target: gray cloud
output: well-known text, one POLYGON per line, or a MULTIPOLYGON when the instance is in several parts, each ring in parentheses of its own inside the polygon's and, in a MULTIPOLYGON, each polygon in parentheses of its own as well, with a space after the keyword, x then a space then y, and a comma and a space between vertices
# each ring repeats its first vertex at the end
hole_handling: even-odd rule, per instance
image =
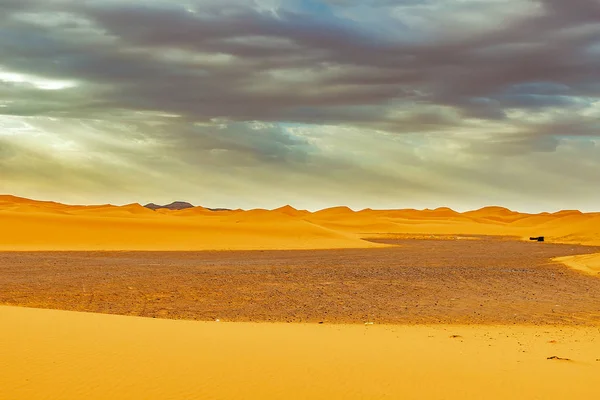
POLYGON ((357 187, 384 196, 423 194, 455 196, 451 183, 447 189, 443 174, 472 191, 469 181, 508 187, 513 175, 487 168, 483 174, 474 160, 536 158, 549 156, 566 163, 558 154, 581 139, 599 137, 600 5, 592 1, 460 1, 265 1, 210 0, 182 2, 150 1, 135 5, 117 1, 84 1, 0 0, 0 118, 20 118, 49 135, 46 139, 72 143, 81 153, 92 154, 88 167, 75 163, 65 165, 70 156, 47 157, 48 144, 24 142, 15 135, 0 136, 0 167, 15 183, 27 170, 31 180, 47 179, 35 170, 60 170, 65 183, 79 179, 98 182, 97 191, 110 181, 100 170, 116 172, 123 169, 121 185, 146 193, 134 179, 149 170, 161 180, 182 169, 191 175, 205 170, 219 178, 196 181, 189 177, 180 177, 181 185, 173 183, 173 191, 194 183, 217 185, 226 193, 247 192, 227 171, 258 185, 285 174, 295 181, 330 187, 334 199, 353 178, 363 180, 357 187), (410 147, 417 136, 431 147, 444 146, 460 154, 447 162, 421 157, 410 147), (406 160, 396 167, 420 173, 421 178, 393 169, 396 157, 378 143, 386 143, 406 160), (318 126, 340 137, 323 139, 314 129, 318 126), (375 152, 385 152, 386 157, 370 157, 350 144, 375 152), (67 82, 63 88, 48 91, 43 86, 55 81, 67 82), (389 134, 409 135, 391 144, 382 138, 389 134), (291 134, 293 127, 306 125, 307 136, 291 134), (406 194, 388 188, 394 184, 406 187, 406 194), (6 73, 21 74, 20 79, 7 77, 6 73), (426 175, 435 183, 424 183, 426 175))
MULTIPOLYGON (((600 39, 600 26, 591 23, 586 29, 576 30, 593 19, 595 7, 584 1, 570 4, 566 12, 559 2, 543 1, 544 13, 506 22, 506 26, 495 30, 473 31, 472 37, 462 37, 451 31, 442 36, 409 41, 380 34, 371 27, 336 16, 322 16, 279 8, 273 12, 261 11, 247 2, 201 2, 187 8, 178 3, 150 2, 143 7, 117 2, 65 2, 51 3, 55 13, 61 10, 77 17, 63 21, 58 17, 55 25, 29 18, 22 19, 16 11, 4 24, 0 48, 6 56, 4 63, 7 68, 45 76, 74 79, 85 85, 97 85, 97 95, 108 104, 136 110, 161 110, 200 118, 225 117, 238 120, 286 120, 304 122, 312 116, 300 120, 297 116, 315 107, 320 107, 320 118, 326 118, 329 108, 350 106, 383 107, 391 101, 415 101, 425 106, 439 104, 454 107, 466 116, 485 119, 503 118, 506 108, 541 109, 579 104, 586 82, 595 81, 600 64, 599 55, 589 49, 600 39), (544 82, 565 87, 565 95, 537 95, 535 85, 544 82), (506 94, 515 86, 519 87, 519 94, 506 94)), ((25 6, 11 2, 21 13, 25 6)), ((589 97, 597 97, 599 93, 585 93, 589 97)), ((31 2, 29 11, 36 13, 31 2)), ((340 123, 335 117, 329 122, 340 123)))

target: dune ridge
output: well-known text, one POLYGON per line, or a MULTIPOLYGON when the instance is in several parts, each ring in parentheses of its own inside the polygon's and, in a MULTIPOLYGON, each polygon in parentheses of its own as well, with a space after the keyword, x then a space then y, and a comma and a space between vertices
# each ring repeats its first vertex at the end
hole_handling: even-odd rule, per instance
POLYGON ((296 209, 288 205, 272 210, 261 209, 249 210, 224 210, 214 211, 200 206, 177 209, 161 208, 154 211, 137 203, 122 206, 106 205, 68 205, 55 202, 39 201, 4 194, 0 198, 0 223, 4 228, 0 233, 0 250, 204 250, 366 248, 384 246, 365 239, 377 239, 410 235, 478 235, 511 236, 526 240, 531 236, 544 236, 550 242, 592 245, 600 245, 600 213, 583 213, 576 210, 567 210, 554 213, 526 214, 495 206, 461 213, 448 208, 417 210, 367 210, 355 211, 347 207, 335 207, 314 212, 296 209))

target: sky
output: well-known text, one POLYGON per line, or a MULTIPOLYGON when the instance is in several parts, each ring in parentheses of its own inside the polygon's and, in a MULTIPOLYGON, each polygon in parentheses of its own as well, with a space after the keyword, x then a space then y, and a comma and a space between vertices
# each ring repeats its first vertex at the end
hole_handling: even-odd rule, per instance
POLYGON ((135 0, 0 0, 0 193, 80 204, 187 201, 208 207, 273 208, 286 204, 312 210, 339 205, 361 208, 431 208, 447 206, 461 211, 495 204, 526 212, 572 209, 600 212, 600 0, 135 0))

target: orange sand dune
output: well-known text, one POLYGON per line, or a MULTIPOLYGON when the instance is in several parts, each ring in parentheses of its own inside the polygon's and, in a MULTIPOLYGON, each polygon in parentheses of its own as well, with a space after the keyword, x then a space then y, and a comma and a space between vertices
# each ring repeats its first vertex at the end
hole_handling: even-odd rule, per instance
POLYGON ((321 248, 341 248, 372 247, 376 245, 344 233, 335 231, 299 220, 273 220, 260 223, 228 220, 224 222, 213 218, 174 218, 158 215, 153 218, 137 218, 108 216, 68 216, 33 213, 0 212, 0 223, 3 228, 0 232, 0 250, 215 250, 288 248, 292 249, 321 248))
POLYGON ((0 329, 0 399, 77 399, 174 399, 433 399, 600 399, 600 385, 596 383, 600 368, 600 345, 597 328, 494 326, 427 326, 228 323, 167 320, 9 307, 0 307, 0 326, 11 329, 0 329))
POLYGON ((572 268, 586 273, 592 275, 600 276, 600 254, 590 254, 588 255, 583 255, 560 257, 553 259, 556 261, 564 264, 572 268))
POLYGON ((546 236, 547 240, 553 242, 600 245, 600 213, 585 214, 575 210, 533 215, 520 213, 500 207, 488 207, 463 213, 446 208, 431 210, 377 210, 367 209, 356 212, 347 207, 335 207, 312 213, 286 206, 273 210, 258 209, 246 211, 239 210, 214 212, 201 207, 173 211, 165 209, 153 211, 136 204, 121 206, 104 205, 94 206, 74 206, 51 202, 44 202, 10 196, 0 196, 0 245, 0 250, 143 250, 147 249, 166 250, 287 249, 377 247, 364 238, 379 238, 401 234, 436 235, 486 235, 515 236, 526 240, 531 236, 546 236))
POLYGON ((162 214, 176 216, 211 216, 215 214, 208 209, 200 206, 195 206, 195 207, 178 210, 161 209, 155 210, 162 214))
POLYGON ((463 213, 468 216, 482 217, 497 216, 512 216, 520 214, 518 213, 503 207, 495 206, 489 206, 477 210, 469 211, 463 213))
POLYGON ((441 208, 433 209, 434 210, 426 209, 421 212, 421 213, 429 217, 433 217, 450 218, 456 217, 460 215, 459 213, 449 208, 445 207, 439 207, 441 208))
POLYGON ((156 213, 138 204, 128 204, 130 205, 118 206, 110 206, 112 205, 93 207, 65 208, 63 211, 70 214, 107 216, 124 217, 140 217, 138 216, 152 217, 156 216, 156 213))
POLYGON ((523 228, 534 227, 538 227, 548 222, 554 221, 562 217, 559 216, 544 215, 526 215, 521 218, 515 218, 511 221, 508 221, 512 227, 519 227, 523 228))
POLYGON ((552 214, 552 215, 557 216, 561 216, 578 215, 582 215, 582 212, 578 210, 563 210, 553 213, 552 214))
POLYGON ((339 206, 337 207, 333 207, 317 211, 312 214, 316 217, 327 217, 345 215, 355 214, 355 212, 351 209, 345 206, 339 206))
POLYGON ((299 210, 294 208, 289 205, 284 206, 271 211, 295 217, 301 217, 310 214, 310 212, 306 210, 299 210))

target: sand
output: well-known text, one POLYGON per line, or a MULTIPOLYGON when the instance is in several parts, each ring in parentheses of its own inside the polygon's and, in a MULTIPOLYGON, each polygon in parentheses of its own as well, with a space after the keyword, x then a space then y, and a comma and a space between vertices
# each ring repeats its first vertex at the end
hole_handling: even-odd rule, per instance
POLYGON ((226 219, 223 215, 199 216, 176 216, 150 211, 150 215, 125 212, 120 216, 116 216, 115 211, 87 212, 80 214, 60 214, 26 211, 0 211, 0 251, 29 250, 225 250, 285 248, 298 249, 377 247, 350 234, 336 231, 287 216, 263 217, 242 216, 226 219))
POLYGON ((599 252, 590 246, 600 246, 600 214, 569 211, 531 215, 492 206, 462 214, 446 208, 431 210, 353 210, 340 206, 312 213, 286 206, 273 210, 211 211, 201 207, 180 211, 151 211, 137 204, 77 206, 0 195, 0 268, 0 290, 4 304, 10 304, 159 317, 153 318, 0 306, 0 400, 27 399, 321 399, 508 399, 600 398, 600 386, 595 383, 600 372, 599 252), (518 243, 499 238, 508 237, 523 241, 543 234, 547 243, 518 243), (494 249, 488 248, 488 241, 471 235, 498 236, 494 249), (159 318, 205 319, 201 322, 159 318))
POLYGON ((581 271, 587 274, 595 276, 600 276, 600 252, 595 254, 586 254, 571 256, 558 257, 554 258, 555 261, 566 265, 576 270, 581 271))
POLYGON ((153 211, 136 204, 121 206, 104 205, 90 206, 76 206, 50 202, 44 202, 5 195, 0 197, 0 251, 31 250, 215 250, 373 248, 385 246, 365 239, 397 237, 401 235, 480 235, 513 236, 526 241, 531 236, 546 236, 548 242, 593 245, 600 245, 600 214, 567 210, 559 213, 525 214, 498 207, 488 207, 478 210, 462 213, 446 208, 431 210, 367 210, 354 211, 346 207, 336 207, 312 213, 286 206, 273 210, 253 210, 211 211, 201 207, 179 211, 163 210, 153 211))
POLYGON ((600 345, 598 328, 571 328, 500 326, 477 327, 444 325, 430 326, 364 325, 276 324, 176 321, 9 307, 0 308, 0 399, 174 399, 385 399, 561 399, 570 398, 591 399, 600 397, 600 386, 596 383, 600 368, 600 345))
POLYGON ((555 257, 597 253, 600 249, 586 246, 504 240, 487 237, 474 240, 406 240, 388 241, 396 246, 373 249, 165 252, 0 252, 0 304, 164 318, 233 321, 253 321, 363 323, 367 321, 401 324, 455 323, 468 324, 591 325, 600 327, 600 279, 568 269, 550 260, 555 257))

